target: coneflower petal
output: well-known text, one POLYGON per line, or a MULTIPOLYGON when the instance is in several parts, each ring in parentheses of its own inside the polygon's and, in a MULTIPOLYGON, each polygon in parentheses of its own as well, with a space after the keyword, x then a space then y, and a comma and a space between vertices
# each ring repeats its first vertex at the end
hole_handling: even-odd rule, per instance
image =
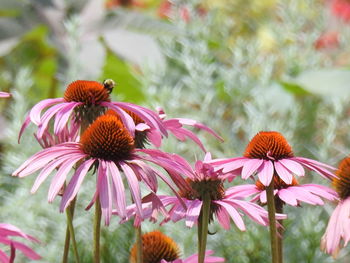
POLYGON ((235 208, 234 208, 230 205, 224 201, 215 201, 215 203, 219 204, 222 208, 226 210, 234 222, 237 227, 242 231, 244 231, 246 230, 245 225, 241 216, 235 208))
POLYGON ((91 166, 95 161, 93 158, 82 163, 76 171, 68 185, 64 192, 60 205, 60 212, 63 212, 74 198, 76 195, 81 185, 91 166))
POLYGON ((258 170, 258 177, 260 182, 266 186, 267 186, 270 184, 274 174, 274 168, 273 163, 269 160, 264 160, 263 163, 258 170))
POLYGON ((102 160, 100 160, 98 169, 99 193, 100 200, 102 213, 103 216, 105 221, 105 225, 109 225, 111 216, 112 214, 112 197, 110 177, 110 173, 109 169, 107 169, 106 161, 102 160))
POLYGON ((255 172, 256 172, 263 163, 263 160, 261 159, 250 159, 252 160, 247 160, 244 164, 242 171, 242 179, 246 180, 247 179, 255 172))
POLYGON ((117 167, 113 162, 108 162, 108 164, 107 165, 110 171, 114 189, 115 189, 116 203, 116 205, 117 211, 120 217, 125 218, 126 216, 126 204, 125 193, 125 189, 121 175, 118 168, 117 167))
POLYGON ((274 164, 275 169, 280 178, 287 184, 292 184, 293 177, 290 171, 283 166, 279 161, 275 161, 274 164))
POLYGON ((187 228, 188 227, 193 227, 194 224, 198 221, 198 217, 199 217, 202 205, 202 201, 198 200, 194 200, 188 207, 188 209, 186 213, 186 217, 185 219, 187 228))

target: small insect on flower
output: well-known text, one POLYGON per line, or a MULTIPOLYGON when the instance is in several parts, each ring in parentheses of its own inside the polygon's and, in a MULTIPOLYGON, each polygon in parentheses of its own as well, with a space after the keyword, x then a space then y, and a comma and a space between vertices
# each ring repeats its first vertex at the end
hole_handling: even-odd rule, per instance
POLYGON ((107 79, 103 81, 104 88, 107 89, 109 94, 113 91, 113 87, 114 88, 116 84, 115 83, 112 79, 107 79))

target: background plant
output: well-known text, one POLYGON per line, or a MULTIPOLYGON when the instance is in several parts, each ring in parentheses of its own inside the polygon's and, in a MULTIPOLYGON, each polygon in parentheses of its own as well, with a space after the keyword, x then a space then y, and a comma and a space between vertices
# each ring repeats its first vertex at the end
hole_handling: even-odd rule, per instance
MULTIPOLYGON (((232 6, 229 0, 174 2, 171 20, 160 20, 156 15, 160 1, 145 1, 147 8, 117 6, 112 9, 102 8, 100 14, 93 12, 84 22, 84 1, 65 2, 53 1, 41 6, 55 11, 50 21, 40 18, 35 5, 41 1, 2 1, 0 24, 0 78, 1 90, 14 92, 14 99, 1 101, 2 122, 1 181, 0 199, 2 210, 1 219, 16 225, 44 242, 45 246, 37 246, 37 252, 43 256, 43 262, 54 262, 63 245, 65 222, 65 215, 56 213, 57 205, 44 204, 45 191, 28 196, 34 177, 19 181, 9 176, 22 161, 40 148, 30 138, 31 132, 27 131, 21 145, 17 145, 17 135, 26 110, 40 99, 61 95, 64 86, 73 80, 88 78, 95 80, 113 78, 118 84, 113 96, 152 107, 163 106, 169 117, 189 117, 210 125, 224 137, 225 142, 221 144, 201 132, 201 137, 215 157, 241 155, 249 139, 261 130, 277 130, 285 135, 298 155, 307 156, 335 166, 339 160, 349 154, 348 86, 349 78, 349 25, 332 16, 323 0, 288 0, 238 1, 232 6), (107 34, 95 34, 88 25, 92 17, 99 17, 98 27, 105 32, 118 32, 121 39, 129 39, 133 52, 123 53, 116 40, 107 34), (315 49, 315 43, 319 37, 329 30, 339 32, 339 44, 336 48, 315 49), (131 45, 137 42, 128 32, 140 35, 149 41, 147 46, 159 63, 134 59, 143 57, 141 47, 131 45), (60 24, 64 34, 59 34, 53 29, 52 23, 60 24), (82 56, 83 47, 88 47, 92 56, 82 56), (183 19, 183 8, 187 10, 189 19, 183 19), (92 39, 90 44, 83 37, 84 33, 92 39), (61 43, 68 43, 65 50, 61 43)), ((297 211, 290 208, 285 237, 285 253, 290 262, 335 262, 319 250, 319 241, 324 231, 332 206, 325 208, 304 206, 297 211)), ((268 236, 264 229, 247 222, 247 233, 237 231, 223 232, 216 226, 210 226, 218 233, 209 239, 208 247, 214 249, 217 255, 226 257, 229 262, 266 262, 269 257, 268 236)), ((118 258, 119 262, 127 262, 129 250, 134 241, 130 223, 119 225, 116 219, 103 235, 106 247, 105 259, 118 258)), ((164 226, 165 232, 182 246, 185 256, 193 253, 191 244, 196 241, 195 230, 184 229, 182 222, 164 226)), ((92 254, 85 242, 90 238, 90 230, 86 226, 92 219, 80 207, 76 216, 79 248, 85 250, 83 262, 89 262, 92 254)), ((171 138, 162 149, 186 156, 190 160, 201 159, 201 152, 190 144, 180 144, 171 138)), ((343 249, 337 262, 346 262, 349 258, 348 249, 343 249)), ((93 185, 85 185, 86 198, 82 195, 79 199, 88 200, 93 185)), ((158 226, 146 223, 143 228, 148 231, 158 226)), ((320 184, 316 175, 312 180, 320 184)))

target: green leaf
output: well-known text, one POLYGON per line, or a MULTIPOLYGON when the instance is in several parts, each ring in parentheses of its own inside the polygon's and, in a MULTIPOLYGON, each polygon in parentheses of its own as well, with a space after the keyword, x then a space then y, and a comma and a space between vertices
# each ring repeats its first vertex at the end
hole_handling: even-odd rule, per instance
POLYGON ((122 97, 122 99, 126 101, 135 103, 139 103, 145 100, 145 96, 141 89, 141 86, 138 80, 133 76, 131 67, 126 63, 114 55, 110 52, 108 52, 106 62, 103 71, 103 76, 102 74, 103 79, 112 79, 116 82, 116 86, 113 91, 113 94, 117 94, 117 95, 122 97))
POLYGON ((326 97, 335 97, 346 98, 350 96, 350 90, 349 86, 350 80, 350 71, 346 69, 320 69, 318 70, 313 70, 304 72, 295 79, 295 83, 303 87, 307 91, 314 94, 326 97))
POLYGON ((289 82, 285 82, 281 81, 279 83, 283 89, 293 94, 299 96, 303 96, 311 94, 301 86, 295 83, 289 82))

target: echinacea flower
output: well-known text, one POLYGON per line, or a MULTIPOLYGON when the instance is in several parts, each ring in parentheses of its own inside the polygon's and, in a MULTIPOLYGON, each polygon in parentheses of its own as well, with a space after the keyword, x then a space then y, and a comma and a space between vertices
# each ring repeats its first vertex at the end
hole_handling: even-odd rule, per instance
MULTIPOLYGON (((180 259, 180 250, 177 244, 169 237, 165 235, 159 231, 154 231, 142 235, 142 245, 143 259, 143 263, 198 263, 198 257, 196 254, 189 257, 185 259, 180 259)), ((206 257, 204 262, 207 263, 224 262, 225 260, 219 257, 211 257, 214 251, 206 251, 206 257)), ((137 263, 137 247, 135 243, 131 250, 130 257, 130 263, 137 263)))
MULTIPOLYGON (((268 213, 260 206, 251 202, 242 200, 242 198, 237 198, 234 196, 229 196, 228 192, 232 191, 231 187, 225 191, 224 184, 224 180, 220 178, 220 174, 214 171, 214 168, 209 164, 204 163, 201 161, 197 161, 194 169, 191 174, 186 180, 188 184, 187 188, 180 189, 179 193, 182 199, 172 196, 158 196, 165 207, 171 206, 169 213, 170 219, 175 222, 185 218, 186 226, 191 227, 198 222, 202 207, 204 195, 209 196, 210 202, 210 221, 213 221, 214 214, 223 228, 228 230, 230 227, 230 217, 238 228, 244 232, 246 229, 240 210, 254 221, 262 225, 267 226, 268 224, 268 213), (186 207, 182 205, 181 201, 185 203, 186 207)), ((285 219, 286 215, 277 214, 277 219, 285 219)), ((207 153, 205 159, 206 162, 211 158, 209 153, 207 153)), ((188 163, 185 166, 190 167, 188 163)))
POLYGON ((331 3, 331 10, 334 16, 338 17, 339 18, 345 22, 350 22, 350 1, 348 0, 332 0, 331 3))
POLYGON ((6 98, 11 96, 11 94, 9 93, 4 92, 0 92, 0 98, 6 98))
POLYGON ((239 175, 241 175, 243 179, 247 179, 252 175, 257 174, 260 182, 265 186, 269 186, 274 175, 280 177, 286 184, 291 185, 293 180, 293 175, 301 176, 305 175, 304 167, 317 173, 329 179, 333 179, 336 176, 328 170, 336 170, 333 167, 311 159, 302 157, 295 157, 291 147, 283 136, 283 135, 274 131, 263 132, 263 131, 255 135, 248 145, 244 153, 244 157, 216 160, 210 161, 210 163, 216 166, 216 170, 221 170, 222 174, 226 174, 226 178, 231 179, 239 175))
POLYGON ((330 217, 326 231, 322 238, 321 243, 321 249, 327 253, 333 255, 333 258, 337 256, 341 248, 346 246, 350 240, 350 173, 350 157, 347 157, 340 162, 339 167, 335 174, 339 177, 333 179, 333 184, 340 198, 340 200, 337 206, 330 217))
MULTIPOLYGON (((297 180, 293 177, 292 184, 287 184, 282 180, 278 177, 273 177, 274 183, 274 193, 276 202, 280 202, 293 206, 299 206, 301 202, 307 203, 313 205, 324 205, 322 198, 326 199, 330 201, 334 201, 338 199, 337 193, 333 190, 325 186, 316 184, 299 184, 297 180)), ((235 187, 231 191, 227 191, 228 196, 243 197, 254 196, 251 201, 260 201, 261 204, 267 204, 266 190, 266 186, 264 185, 258 180, 255 184, 240 185, 235 187)))
POLYGON ((142 219, 142 208, 139 181, 143 181, 151 191, 156 192, 157 188, 157 176, 167 183, 171 189, 175 190, 172 184, 179 185, 186 184, 181 176, 172 176, 172 181, 144 161, 152 162, 168 171, 181 173, 186 172, 176 161, 168 158, 159 151, 140 154, 134 147, 134 139, 115 115, 102 115, 89 126, 81 136, 80 142, 67 142, 44 149, 35 154, 24 163, 12 175, 22 177, 41 170, 30 192, 34 193, 43 182, 56 168, 58 169, 51 182, 48 194, 48 201, 52 202, 64 186, 69 173, 75 165, 76 170, 64 191, 60 206, 60 212, 64 211, 77 194, 82 183, 88 172, 93 166, 97 167, 97 185, 94 197, 89 207, 99 198, 105 223, 109 225, 113 206, 123 219, 126 215, 126 207, 125 190, 121 172, 123 172, 127 180, 132 197, 136 205, 136 213, 142 219))
POLYGON ((33 237, 29 235, 26 234, 18 228, 17 227, 10 224, 4 223, 0 223, 0 243, 10 247, 11 251, 9 256, 2 250, 0 250, 0 262, 5 263, 13 263, 15 258, 15 251, 18 250, 22 252, 26 257, 32 260, 39 260, 41 257, 33 250, 26 245, 18 241, 12 240, 8 237, 20 237, 26 239, 26 240, 35 242, 39 243, 39 241, 33 237))
POLYGON ((59 134, 64 128, 68 121, 73 117, 79 122, 83 121, 91 123, 99 116, 104 113, 106 109, 110 108, 117 112, 121 119, 124 125, 133 136, 138 127, 134 123, 130 115, 124 111, 127 110, 136 114, 142 118, 146 124, 157 132, 161 133, 167 137, 167 133, 156 113, 146 108, 134 104, 123 102, 111 102, 110 95, 115 83, 111 80, 106 80, 103 84, 95 81, 78 80, 69 84, 64 94, 64 98, 47 99, 38 103, 31 109, 22 126, 19 136, 20 138, 25 129, 31 122, 38 126, 37 137, 40 139, 48 128, 50 121, 54 119, 54 125, 53 130, 55 134, 59 134), (46 109, 44 114, 41 112, 46 109))

